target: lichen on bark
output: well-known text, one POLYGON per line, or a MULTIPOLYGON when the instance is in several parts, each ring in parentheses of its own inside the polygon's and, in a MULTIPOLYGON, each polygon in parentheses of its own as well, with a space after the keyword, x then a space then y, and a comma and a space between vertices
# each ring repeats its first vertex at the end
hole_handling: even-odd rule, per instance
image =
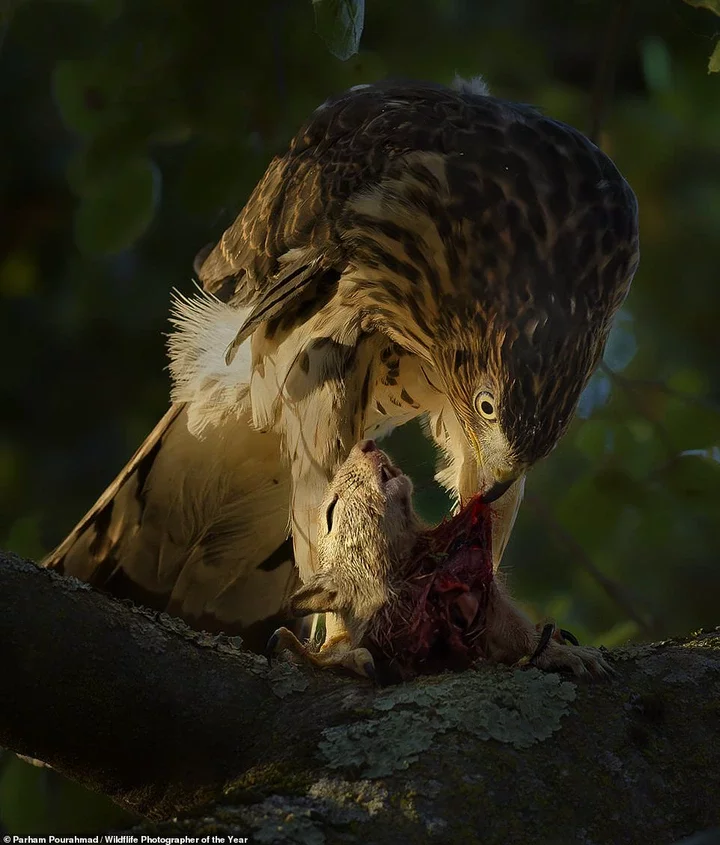
POLYGON ((382 777, 409 767, 446 732, 461 730, 480 740, 493 739, 520 748, 525 748, 552 735, 560 726, 560 721, 575 697, 575 685, 554 674, 547 674, 534 669, 512 671, 497 669, 493 671, 469 671, 455 677, 435 676, 379 691, 374 700, 370 716, 362 720, 325 729, 318 749, 330 769, 357 769, 362 777, 382 777))

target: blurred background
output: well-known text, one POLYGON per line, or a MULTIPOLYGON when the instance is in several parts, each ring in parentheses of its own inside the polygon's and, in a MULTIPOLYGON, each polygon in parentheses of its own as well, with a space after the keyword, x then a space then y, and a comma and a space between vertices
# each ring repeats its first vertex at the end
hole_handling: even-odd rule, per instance
MULTIPOLYGON (((3 345, 0 447, 0 546, 38 560, 71 529, 148 433, 169 402, 165 347, 170 290, 193 291, 192 258, 231 222, 267 165, 311 111, 328 96, 352 85, 394 75, 448 83, 454 76, 483 74, 495 95, 536 104, 549 114, 594 134, 635 188, 641 209, 642 261, 629 298, 612 335, 603 366, 584 394, 578 417, 560 447, 533 473, 505 563, 513 589, 536 619, 554 617, 586 643, 616 644, 680 634, 720 623, 720 341, 720 75, 707 72, 720 26, 715 0, 687 4, 678 0, 368 0, 358 53, 350 19, 362 6, 351 0, 84 0, 0 0, 0 314, 3 345)), ((121 811, 44 769, 32 768, 6 752, 0 760, 0 823, 8 833, 81 833, 121 824, 121 811)), ((447 499, 432 483, 433 451, 412 424, 393 435, 386 448, 415 479, 422 513, 435 521, 447 511, 447 499)))

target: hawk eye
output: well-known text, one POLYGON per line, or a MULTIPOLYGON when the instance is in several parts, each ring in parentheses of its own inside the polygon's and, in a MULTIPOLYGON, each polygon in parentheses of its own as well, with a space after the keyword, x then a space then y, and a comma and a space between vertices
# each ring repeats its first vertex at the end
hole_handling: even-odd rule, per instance
POLYGON ((326 514, 326 518, 327 532, 330 533, 332 529, 333 525, 333 515, 336 505, 338 501, 338 496, 335 496, 329 504, 327 508, 326 514))
POLYGON ((492 393, 486 390, 481 390, 476 394, 475 401, 475 407, 478 413, 485 419, 491 421, 496 421, 496 405, 494 397, 492 393))

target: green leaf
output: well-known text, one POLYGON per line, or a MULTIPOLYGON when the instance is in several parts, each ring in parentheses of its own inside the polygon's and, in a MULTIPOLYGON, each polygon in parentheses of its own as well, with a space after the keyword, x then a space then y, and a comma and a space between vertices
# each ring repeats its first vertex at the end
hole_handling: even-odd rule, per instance
POLYGON ((674 372, 667 378, 666 383, 667 387, 674 391, 680 392, 689 396, 701 396, 707 394, 708 390, 708 380, 706 374, 694 369, 679 369, 674 372))
POLYGON ((698 8, 703 8, 708 10, 719 16, 720 16, 720 0, 684 0, 689 5, 698 8))
POLYGON ((133 160, 144 158, 153 128, 147 121, 138 117, 130 117, 103 128, 90 140, 83 153, 84 177, 87 187, 80 193, 89 193, 92 183, 101 180, 133 160))
POLYGON ((704 449, 717 444, 720 431, 720 410, 712 406, 690 404, 681 396, 669 396, 666 401, 662 424, 668 435, 673 448, 679 451, 683 450, 704 449))
POLYGON ((81 135, 92 135, 109 122, 110 114, 108 92, 101 82, 96 62, 91 60, 69 60, 58 62, 54 68, 52 81, 54 97, 63 121, 67 128, 81 135))
POLYGON ((645 479, 651 471, 665 459, 666 453, 662 441, 655 436, 655 430, 649 422, 641 418, 627 420, 625 424, 615 427, 615 466, 628 476, 636 481, 645 479))
POLYGON ((75 217, 75 232, 77 244, 82 251, 89 254, 110 254, 119 252, 135 243, 151 224, 159 201, 161 181, 159 170, 149 158, 137 158, 127 161, 115 171, 92 183, 90 190, 82 199, 75 217))
MULTIPOLYGON (((687 4, 696 8, 701 8, 709 10, 716 15, 720 16, 720 0, 684 0, 687 4)), ((708 73, 713 73, 720 72, 720 41, 718 41, 710 57, 708 65, 708 73)))
POLYGON ((332 54, 343 61, 348 59, 358 51, 364 23, 365 4, 364 0, 313 0, 313 5, 315 16, 316 30, 332 54))
POLYGON ((667 45, 664 40, 655 36, 649 36, 642 40, 640 47, 643 69, 646 82, 649 88, 654 91, 666 91, 672 87, 672 67, 670 53, 667 45))
POLYGON ((688 453, 678 457, 667 466, 659 477, 675 495, 690 498, 702 504, 716 507, 720 499, 720 465, 716 461, 697 454, 688 453))
POLYGON ((715 73, 720 72, 720 41, 718 41, 710 57, 708 67, 708 73, 715 73))
POLYGON ((599 460, 604 456, 612 453, 614 445, 614 427, 606 421, 589 419, 585 421, 580 425, 574 438, 574 443, 577 449, 593 460, 599 460))

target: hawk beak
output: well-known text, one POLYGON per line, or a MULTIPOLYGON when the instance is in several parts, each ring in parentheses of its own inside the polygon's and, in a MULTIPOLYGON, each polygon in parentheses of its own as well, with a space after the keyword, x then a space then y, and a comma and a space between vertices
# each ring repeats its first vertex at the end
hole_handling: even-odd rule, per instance
POLYGON ((495 501, 503 495, 510 487, 516 479, 512 478, 508 480, 500 482, 495 482, 481 494, 481 501, 486 504, 489 504, 495 501))
MULTIPOLYGON (((495 477, 493 482, 481 495, 481 502, 489 504, 495 501, 502 496, 517 479, 518 476, 514 474, 509 476, 506 472, 499 478, 495 477)), ((470 428, 467 432, 468 437, 477 457, 478 462, 478 466, 483 467, 483 460, 482 451, 479 440, 473 431, 470 428)))

